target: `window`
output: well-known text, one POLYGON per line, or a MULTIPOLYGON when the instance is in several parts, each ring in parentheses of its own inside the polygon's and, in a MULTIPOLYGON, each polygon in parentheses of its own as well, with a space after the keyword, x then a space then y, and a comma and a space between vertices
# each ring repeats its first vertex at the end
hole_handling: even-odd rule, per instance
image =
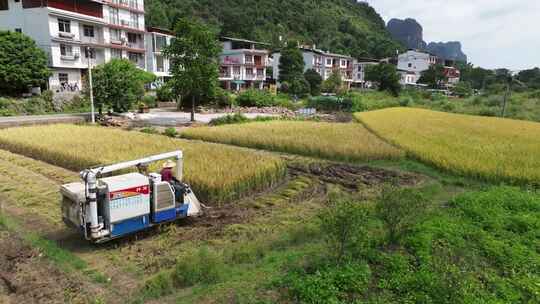
POLYGON ((326 65, 332 65, 332 59, 328 58, 330 59, 326 59, 326 65))
POLYGON ((164 60, 163 56, 156 56, 156 67, 158 72, 164 72, 164 60))
POLYGON ((93 38, 95 34, 94 32, 94 28, 93 26, 85 25, 83 26, 84 36, 87 37, 91 37, 93 38))
POLYGON ((128 42, 131 43, 136 43, 137 41, 137 34, 132 33, 128 33, 128 42))
POLYGON ((412 67, 412 63, 408 63, 408 67, 411 68, 412 67))
POLYGON ((261 77, 264 76, 264 69, 257 69, 257 76, 261 77))
POLYGON ((85 58, 95 59, 96 58, 96 54, 95 49, 91 48, 86 48, 85 51, 85 58))
POLYGON ((17 28, 16 27, 15 32, 22 33, 22 29, 21 28, 17 28))
POLYGON ((139 55, 136 53, 129 52, 128 55, 129 60, 134 63, 138 63, 139 59, 139 55))
POLYGON ((110 39, 116 41, 121 41, 120 36, 120 31, 117 29, 110 29, 110 39))
POLYGON ((155 52, 160 52, 166 45, 167 47, 167 41, 165 36, 157 35, 155 35, 154 46, 155 52))
POLYGON ((233 69, 233 74, 236 75, 240 75, 240 66, 234 66, 233 69))
POLYGON ((72 47, 73 46, 61 44, 60 47, 60 52, 62 56, 73 56, 73 52, 72 47))
POLYGON ((59 73, 58 75, 59 83, 61 84, 68 83, 69 81, 69 77, 67 73, 59 73))
POLYGON ((112 58, 116 58, 118 59, 122 58, 122 50, 118 49, 111 49, 111 56, 112 58))
POLYGON ((62 32, 67 33, 71 33, 71 30, 70 21, 65 19, 58 19, 58 23, 59 31, 62 32))
POLYGON ((9 0, 0 0, 0 10, 9 10, 8 1, 9 0))
POLYGON ((119 10, 117 8, 109 7, 110 23, 115 24, 119 24, 119 10))
POLYGON ((135 28, 139 28, 139 15, 135 13, 132 12, 130 15, 131 19, 131 27, 135 28))
POLYGON ((253 70, 252 68, 248 68, 247 70, 246 68, 246 73, 248 76, 252 76, 254 75, 253 70))
POLYGON ((245 62, 248 63, 253 63, 253 56, 251 55, 245 55, 245 62))

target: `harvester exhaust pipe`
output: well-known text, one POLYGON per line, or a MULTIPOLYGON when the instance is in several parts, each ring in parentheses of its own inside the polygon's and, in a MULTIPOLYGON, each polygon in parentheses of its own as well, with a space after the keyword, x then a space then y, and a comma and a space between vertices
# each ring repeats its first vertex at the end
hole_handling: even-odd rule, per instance
POLYGON ((100 238, 109 234, 108 231, 103 231, 103 224, 100 224, 98 219, 97 196, 98 189, 97 184, 97 178, 95 173, 90 170, 86 170, 81 173, 81 178, 85 181, 86 187, 86 192, 87 202, 89 207, 88 209, 90 220, 90 233, 92 239, 96 239, 100 238))

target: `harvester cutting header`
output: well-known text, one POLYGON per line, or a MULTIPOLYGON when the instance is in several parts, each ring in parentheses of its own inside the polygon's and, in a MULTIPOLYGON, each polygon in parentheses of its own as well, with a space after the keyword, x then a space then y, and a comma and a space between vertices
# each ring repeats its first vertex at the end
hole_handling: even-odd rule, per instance
POLYGON ((80 174, 83 181, 61 186, 63 219, 66 224, 79 230, 87 240, 97 243, 101 243, 164 223, 187 217, 197 216, 202 213, 201 205, 189 186, 182 182, 183 172, 183 151, 176 151, 136 160, 84 170, 80 174), (166 160, 160 173, 147 173, 149 164, 166 160), (112 173, 128 169, 136 166, 139 172, 111 176, 112 173), (177 177, 172 174, 175 168, 177 177))

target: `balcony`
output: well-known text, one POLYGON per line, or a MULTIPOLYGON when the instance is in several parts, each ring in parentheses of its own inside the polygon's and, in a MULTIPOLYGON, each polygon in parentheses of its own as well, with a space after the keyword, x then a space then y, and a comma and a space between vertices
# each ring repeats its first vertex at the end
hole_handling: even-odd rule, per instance
POLYGON ((131 12, 133 12, 143 14, 145 13, 143 5, 139 4, 139 1, 133 0, 128 1, 124 0, 106 0, 105 3, 110 6, 116 8, 127 10, 131 12))
POLYGON ((113 18, 110 18, 109 23, 109 27, 116 29, 120 29, 125 30, 130 32, 145 33, 145 30, 140 28, 140 24, 139 22, 135 22, 128 20, 121 20, 113 18))
POLYGON ((75 53, 75 52, 73 53, 68 53, 64 55, 61 55, 60 58, 63 61, 75 61, 79 59, 80 57, 80 53, 75 53))

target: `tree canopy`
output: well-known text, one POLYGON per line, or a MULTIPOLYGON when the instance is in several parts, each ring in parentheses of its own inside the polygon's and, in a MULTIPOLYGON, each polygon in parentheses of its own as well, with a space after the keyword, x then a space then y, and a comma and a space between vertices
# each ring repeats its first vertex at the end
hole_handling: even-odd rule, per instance
POLYGON ((107 63, 98 66, 92 70, 93 76, 93 83, 95 102, 98 107, 110 107, 117 112, 124 112, 132 108, 133 104, 141 99, 144 94, 144 88, 145 84, 150 83, 156 79, 152 73, 146 72, 138 68, 131 62, 125 59, 113 59, 107 63))
POLYGON ((341 73, 338 69, 334 70, 333 70, 329 77, 323 82, 323 84, 322 88, 324 92, 329 93, 339 93, 340 90, 343 84, 341 73))
POLYGON ((400 81, 400 76, 395 65, 382 63, 381 64, 373 65, 368 66, 366 70, 365 79, 369 81, 377 83, 380 91, 388 91, 397 96, 399 93, 401 88, 400 81))
POLYGON ((4 31, 0 31, 0 92, 11 95, 20 93, 25 91, 28 86, 40 86, 46 82, 51 73, 47 66, 48 60, 46 53, 37 46, 34 40, 27 36, 18 32, 4 31))
POLYGON ((176 37, 171 41, 171 45, 165 48, 165 55, 171 60, 172 88, 174 93, 178 96, 191 96, 192 100, 191 115, 191 119, 194 120, 195 103, 200 102, 201 96, 212 96, 218 83, 218 61, 221 50, 221 46, 215 34, 210 27, 198 19, 182 18, 176 24, 174 32, 176 37))
POLYGON ((321 76, 318 72, 313 69, 309 69, 304 73, 304 77, 309 84, 310 86, 310 93, 313 97, 314 96, 320 95, 321 91, 321 87, 323 80, 321 76))
POLYGON ((426 84, 431 88, 434 89, 438 89, 444 81, 445 81, 446 77, 444 73, 444 66, 439 64, 435 64, 437 65, 431 65, 428 70, 424 71, 418 81, 419 83, 426 84))
POLYGON ((380 58, 394 55, 396 50, 404 48, 392 38, 386 30, 385 22, 375 10, 366 3, 353 0, 332 0, 316 1, 294 0, 275 1, 271 0, 161 0, 146 0, 145 4, 148 25, 168 28, 182 17, 197 17, 203 19, 217 29, 224 36, 230 36, 272 43, 275 48, 282 47, 281 42, 293 39, 304 43, 315 44, 320 48, 357 57, 371 57, 380 58))

